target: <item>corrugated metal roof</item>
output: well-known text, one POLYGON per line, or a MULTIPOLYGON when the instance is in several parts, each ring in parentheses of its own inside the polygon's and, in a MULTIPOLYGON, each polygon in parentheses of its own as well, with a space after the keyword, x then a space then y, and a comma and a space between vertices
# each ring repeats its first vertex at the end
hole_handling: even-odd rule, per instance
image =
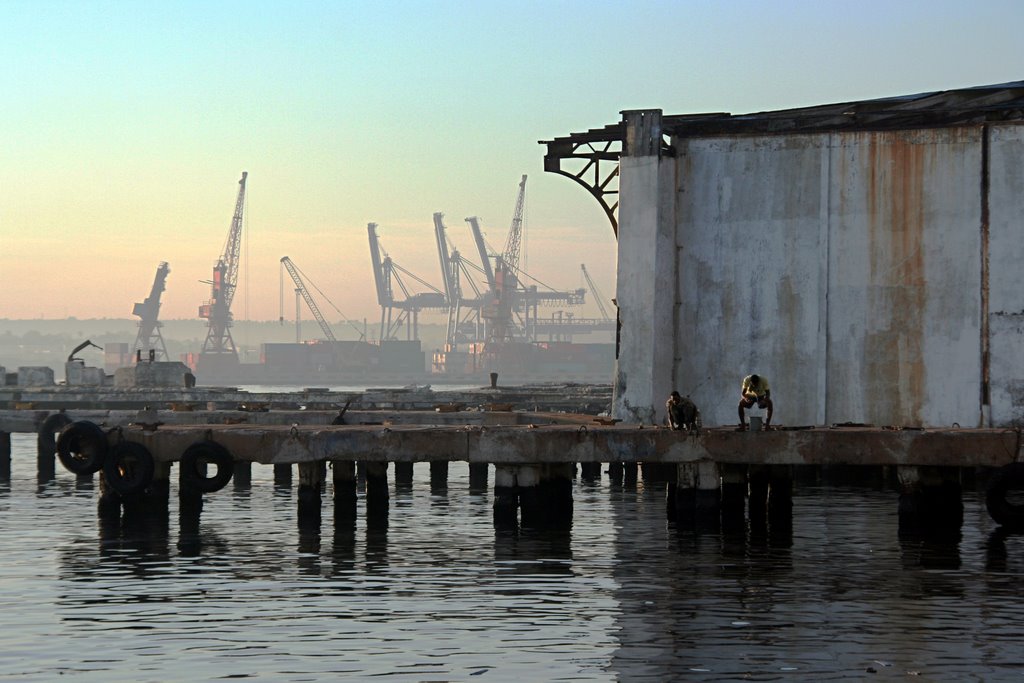
MULTIPOLYGON (((940 127, 1000 121, 1024 121, 1024 80, 1005 83, 799 108, 735 115, 728 113, 707 113, 662 116, 661 130, 666 135, 683 137, 706 135, 782 133, 856 129, 900 129, 926 127, 940 127)), ((625 130, 623 121, 603 127, 540 143, 547 144, 562 142, 578 143, 606 140, 621 140, 625 130)))

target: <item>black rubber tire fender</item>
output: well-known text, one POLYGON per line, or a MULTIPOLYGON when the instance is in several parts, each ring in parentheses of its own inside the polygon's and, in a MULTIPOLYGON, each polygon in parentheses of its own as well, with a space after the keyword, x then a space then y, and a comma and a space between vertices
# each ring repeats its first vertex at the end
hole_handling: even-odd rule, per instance
POLYGON ((180 467, 182 482, 204 493, 212 493, 218 491, 228 484, 233 474, 234 459, 228 450, 224 446, 212 441, 200 441, 189 446, 181 456, 180 467), (212 476, 207 476, 202 469, 203 464, 216 466, 216 473, 212 476))
POLYGON ((155 469, 154 460, 150 452, 144 445, 134 442, 123 441, 110 448, 103 464, 103 472, 107 483, 114 491, 123 496, 139 493, 145 490, 152 481, 155 469))
POLYGON ((78 421, 70 423, 62 429, 57 440, 57 455, 61 462, 67 470, 78 475, 87 475, 95 473, 102 468, 108 449, 107 435, 98 425, 89 421, 78 421))
POLYGON ((1005 466, 999 469, 990 481, 986 493, 986 507, 992 519, 1001 525, 1016 529, 1024 528, 1024 503, 1017 504, 1007 500, 1007 494, 1014 490, 1024 493, 1024 463, 1016 462, 1005 466))

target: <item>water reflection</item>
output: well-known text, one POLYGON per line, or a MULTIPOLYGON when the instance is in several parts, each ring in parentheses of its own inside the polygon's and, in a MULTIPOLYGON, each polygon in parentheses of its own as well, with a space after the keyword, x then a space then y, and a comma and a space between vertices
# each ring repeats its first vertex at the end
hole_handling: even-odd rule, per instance
POLYGON ((958 534, 920 534, 897 525, 898 498, 894 491, 797 485, 791 520, 728 520, 709 532, 666 522, 664 485, 644 477, 635 486, 611 485, 606 478, 574 481, 572 522, 559 529, 493 528, 493 493, 470 489, 467 469, 453 466, 446 495, 432 491, 425 466, 404 492, 396 484, 386 514, 372 514, 364 492, 337 510, 336 491, 325 491, 324 504, 335 508, 319 525, 298 525, 296 493, 274 486, 271 474, 254 470, 252 489, 244 494, 228 489, 206 497, 197 515, 172 490, 170 515, 152 520, 96 517, 96 491, 82 491, 65 472, 36 496, 34 459, 0 491, 4 591, 0 593, 0 623, 6 649, 27 654, 0 659, 0 678, 56 680, 65 672, 113 681, 239 678, 324 681, 346 679, 464 680, 474 675, 502 680, 860 680, 864 679, 999 680, 1019 675, 1019 578, 1024 569, 1024 536, 992 527, 979 500, 965 496, 964 525, 958 534))

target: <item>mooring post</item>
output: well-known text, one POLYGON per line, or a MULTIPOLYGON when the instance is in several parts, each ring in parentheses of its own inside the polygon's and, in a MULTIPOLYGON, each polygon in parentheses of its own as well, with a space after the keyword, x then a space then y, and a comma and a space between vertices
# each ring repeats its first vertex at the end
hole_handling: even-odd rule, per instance
POLYGON ((469 487, 472 492, 483 492, 487 490, 488 476, 488 463, 469 463, 469 487))
POLYGON ((297 495, 298 501, 298 522, 300 526, 319 525, 321 518, 321 500, 326 471, 326 461, 315 461, 313 462, 302 462, 298 464, 299 483, 297 495))
POLYGON ((366 483, 366 504, 368 514, 379 514, 387 512, 389 505, 389 493, 387 477, 388 462, 384 461, 363 461, 366 483))
POLYGON ((11 454, 12 450, 11 439, 11 433, 0 431, 0 481, 9 481, 11 477, 11 454))
POLYGON ((608 472, 609 478, 612 484, 620 485, 623 483, 624 471, 623 463, 618 461, 609 462, 608 472))
POLYGON ((396 488, 401 488, 407 490, 412 487, 414 475, 414 462, 394 462, 394 480, 396 488))
POLYGON ((292 466, 288 463, 278 463, 273 466, 274 476, 274 486, 278 488, 290 488, 292 484, 292 466))
POLYGON ((510 465, 500 464, 495 464, 493 522, 496 527, 514 527, 517 521, 518 501, 518 492, 516 484, 516 468, 510 465))
POLYGON ((356 518, 357 510, 357 485, 354 461, 332 461, 332 473, 334 500, 334 515, 336 526, 339 521, 351 521, 356 518))

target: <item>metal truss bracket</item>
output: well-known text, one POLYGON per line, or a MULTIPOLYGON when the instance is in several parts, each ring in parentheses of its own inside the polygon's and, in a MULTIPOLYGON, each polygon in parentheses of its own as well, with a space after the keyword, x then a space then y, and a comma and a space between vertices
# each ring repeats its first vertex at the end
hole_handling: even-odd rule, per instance
POLYGON ((605 212, 616 235, 618 231, 617 212, 619 201, 618 197, 619 161, 622 150, 622 133, 615 130, 601 138, 587 139, 572 136, 546 142, 547 150, 544 160, 544 170, 570 178, 585 188, 598 202, 605 212), (563 168, 563 161, 577 169, 563 168))

